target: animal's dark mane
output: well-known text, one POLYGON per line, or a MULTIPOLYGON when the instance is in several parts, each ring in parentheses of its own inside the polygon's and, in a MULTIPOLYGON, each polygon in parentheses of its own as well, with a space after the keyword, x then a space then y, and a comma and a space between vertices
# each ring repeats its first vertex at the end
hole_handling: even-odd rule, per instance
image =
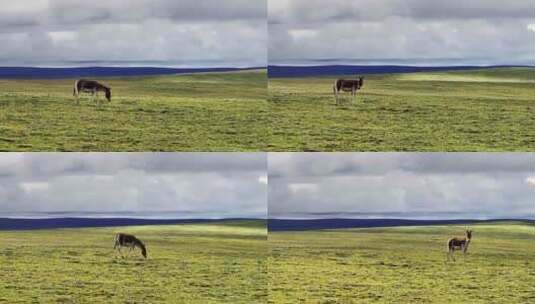
POLYGON ((79 79, 77 82, 79 87, 85 87, 85 86, 89 87, 93 87, 102 88, 107 90, 111 90, 110 89, 109 87, 102 84, 97 81, 85 79, 79 79))

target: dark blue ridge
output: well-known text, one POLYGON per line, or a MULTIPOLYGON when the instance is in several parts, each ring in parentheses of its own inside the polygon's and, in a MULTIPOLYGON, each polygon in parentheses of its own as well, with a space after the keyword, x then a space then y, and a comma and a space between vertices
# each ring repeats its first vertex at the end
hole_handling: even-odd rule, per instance
POLYGON ((135 76, 165 75, 174 74, 196 73, 207 72, 230 72, 260 69, 263 67, 239 68, 170 68, 148 67, 87 67, 65 68, 52 68, 30 67, 0 67, 0 79, 58 79, 71 78, 94 77, 112 77, 135 76))
POLYGON ((296 66, 270 65, 268 68, 268 74, 270 78, 299 77, 311 77, 337 75, 350 75, 375 74, 408 73, 442 71, 473 70, 479 69, 498 68, 525 67, 529 66, 444 66, 427 67, 417 66, 382 65, 368 65, 364 66, 360 65, 332 65, 310 66, 296 66))
POLYGON ((45 229, 68 228, 111 227, 145 225, 160 225, 183 224, 206 223, 212 223, 232 221, 240 221, 251 220, 253 219, 238 218, 216 219, 146 219, 124 218, 55 218, 33 219, 26 219, 0 218, 0 230, 30 230, 45 229))
POLYGON ((309 219, 305 220, 283 219, 268 219, 268 231, 301 231, 327 229, 361 228, 375 228, 386 227, 409 226, 423 226, 436 225, 459 224, 466 224, 487 223, 509 221, 517 221, 535 224, 535 220, 504 219, 482 220, 418 220, 396 219, 309 219))

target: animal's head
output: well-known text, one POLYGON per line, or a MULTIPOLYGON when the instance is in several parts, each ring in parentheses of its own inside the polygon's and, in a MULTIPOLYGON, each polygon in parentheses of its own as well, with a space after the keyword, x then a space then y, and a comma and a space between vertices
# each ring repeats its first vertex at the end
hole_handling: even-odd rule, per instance
POLYGON ((468 229, 466 231, 466 237, 469 239, 471 239, 472 235, 472 230, 468 229))
POLYGON ((108 101, 109 102, 111 102, 111 89, 107 89, 105 94, 106 98, 108 101))
POLYGON ((141 252, 144 258, 146 259, 147 257, 147 252, 146 248, 144 244, 142 244, 141 248, 141 252))
POLYGON ((364 78, 363 77, 359 77, 359 88, 363 86, 364 78))

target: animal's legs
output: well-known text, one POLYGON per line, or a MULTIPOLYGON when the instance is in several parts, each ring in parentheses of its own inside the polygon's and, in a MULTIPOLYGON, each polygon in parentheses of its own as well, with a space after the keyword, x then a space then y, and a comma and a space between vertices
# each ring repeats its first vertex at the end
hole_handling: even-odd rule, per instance
POLYGON ((118 244, 117 250, 119 251, 121 258, 125 259, 124 258, 124 256, 121 250, 121 247, 123 246, 119 245, 118 244))
POLYGON ((96 100, 97 107, 100 107, 101 103, 98 95, 98 90, 95 90, 94 92, 96 100))
POLYGON ((337 88, 337 83, 335 80, 335 84, 334 82, 332 89, 333 87, 333 92, 335 99, 336 104, 338 104, 337 88))
POLYGON ((128 245, 127 248, 128 248, 126 252, 126 257, 130 257, 131 253, 133 250, 133 246, 128 245))
POLYGON ((73 93, 73 97, 74 95, 76 99, 76 103, 79 104, 79 97, 78 84, 78 80, 77 80, 74 85, 73 93))

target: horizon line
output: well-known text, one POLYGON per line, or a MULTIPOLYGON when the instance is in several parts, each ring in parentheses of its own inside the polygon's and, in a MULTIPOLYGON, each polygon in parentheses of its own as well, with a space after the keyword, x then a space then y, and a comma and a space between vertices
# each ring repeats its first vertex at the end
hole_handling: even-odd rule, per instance
POLYGON ((253 216, 240 216, 218 217, 186 217, 182 218, 176 217, 146 217, 138 216, 140 217, 132 216, 79 216, 71 215, 73 216, 55 217, 46 217, 18 216, 8 216, 0 215, 0 219, 33 219, 37 220, 42 219, 132 219, 155 220, 213 220, 236 219, 268 219, 267 217, 253 216))
POLYGON ((349 66, 358 67, 413 67, 430 67, 434 68, 445 67, 479 67, 483 68, 488 67, 525 67, 534 68, 535 64, 531 65, 527 64, 499 64, 493 65, 485 64, 481 65, 471 64, 453 64, 435 65, 431 64, 427 65, 417 64, 381 64, 377 63, 367 64, 363 63, 363 64, 309 64, 303 63, 305 64, 269 64, 268 67, 332 67, 345 67, 349 66))
POLYGON ((526 216, 528 217, 498 217, 478 218, 474 217, 466 218, 459 217, 453 218, 426 218, 422 217, 420 218, 386 217, 370 217, 366 218, 362 217, 267 217, 268 220, 298 221, 304 221, 327 220, 362 220, 393 220, 416 221, 463 221, 467 220, 478 221, 509 221, 524 220, 535 221, 535 217, 526 216))
POLYGON ((4 69, 13 68, 43 69, 83 69, 106 68, 137 68, 160 69, 189 70, 192 69, 241 69, 239 70, 248 69, 263 69, 268 67, 266 66, 253 66, 255 65, 247 66, 184 66, 186 67, 178 66, 165 66, 143 65, 122 66, 120 65, 105 65, 83 66, 58 66, 50 65, 52 66, 38 65, 1 65, 0 63, 0 68, 4 69))

